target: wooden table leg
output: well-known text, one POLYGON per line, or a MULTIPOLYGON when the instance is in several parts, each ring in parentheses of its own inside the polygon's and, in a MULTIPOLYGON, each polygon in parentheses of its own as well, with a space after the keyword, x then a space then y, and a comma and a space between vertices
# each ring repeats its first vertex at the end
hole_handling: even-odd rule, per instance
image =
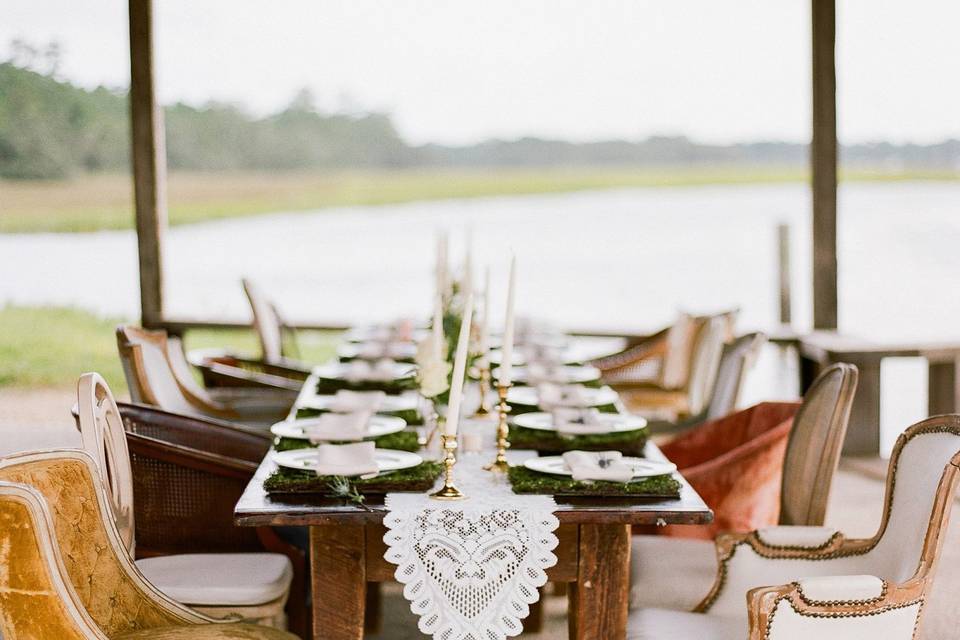
POLYGON ((569 637, 573 640, 625 640, 628 609, 630 553, 630 527, 625 525, 591 525, 579 526, 578 580, 569 588, 569 637))
POLYGON ((317 640, 362 640, 364 633, 366 590, 365 532, 363 525, 310 526, 311 572, 313 602, 313 637, 317 640))

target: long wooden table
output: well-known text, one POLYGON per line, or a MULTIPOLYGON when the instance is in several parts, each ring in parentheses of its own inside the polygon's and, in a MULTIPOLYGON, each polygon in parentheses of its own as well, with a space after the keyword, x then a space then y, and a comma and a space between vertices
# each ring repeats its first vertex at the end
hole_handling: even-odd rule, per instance
MULTIPOLYGON (((235 522, 242 526, 305 526, 310 528, 314 637, 319 640, 358 640, 363 637, 367 583, 393 581, 395 567, 384 559, 385 550, 382 501, 371 500, 368 509, 312 495, 267 495, 262 483, 277 467, 267 456, 235 507, 235 522)), ((683 479, 680 499, 611 499, 557 498, 560 527, 558 531, 557 565, 547 571, 550 581, 568 583, 570 638, 581 640, 616 640, 625 638, 629 584, 630 549, 630 525, 681 524, 707 524, 714 515, 693 488, 683 479)), ((648 452, 652 458, 663 454, 650 442, 648 452)))

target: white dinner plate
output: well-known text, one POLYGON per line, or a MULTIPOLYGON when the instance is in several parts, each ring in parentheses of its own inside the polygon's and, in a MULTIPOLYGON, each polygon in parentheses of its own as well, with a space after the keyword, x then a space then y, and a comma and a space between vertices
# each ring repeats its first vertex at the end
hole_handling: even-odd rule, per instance
MULTIPOLYGON (((345 338, 348 342, 356 343, 374 340, 397 339, 397 328, 373 325, 367 326, 360 326, 352 328, 346 333, 345 338)), ((417 327, 412 330, 410 343, 417 343, 429 334, 429 330, 421 327, 417 327)))
MULTIPOLYGON (((673 473, 677 468, 673 462, 660 461, 634 457, 623 457, 620 461, 632 467, 634 474, 634 479, 658 476, 673 473)), ((569 476, 573 474, 563 460, 562 456, 531 457, 524 462, 524 466, 535 471, 548 474, 569 476)))
MULTIPOLYGON (((373 454, 380 473, 405 469, 419 465, 423 460, 421 456, 415 453, 390 449, 383 449, 377 448, 373 454)), ((271 457, 274 462, 280 466, 293 469, 304 470, 314 470, 316 466, 316 449, 299 449, 280 452, 272 452, 271 457)))
MULTIPOLYGON (((648 422, 642 417, 630 414, 612 413, 599 413, 596 418, 606 429, 602 430, 597 427, 596 431, 591 430, 590 434, 616 433, 633 431, 644 428, 648 422)), ((552 414, 547 412, 532 412, 518 415, 511 420, 516 426, 547 431, 556 431, 552 414)))
MULTIPOLYGON (((408 393, 400 395, 385 395, 377 411, 385 413, 418 409, 418 395, 408 393)), ((335 395, 327 395, 320 394, 313 395, 305 399, 300 403, 299 408, 324 410, 328 410, 335 399, 335 395)))
MULTIPOLYGON (((345 379, 351 363, 330 362, 314 367, 312 373, 317 376, 324 379, 345 379)), ((412 377, 415 373, 415 369, 414 365, 406 363, 393 362, 391 368, 392 379, 384 380, 363 378, 361 381, 366 382, 391 382, 412 377)))
MULTIPOLYGON (((590 366, 577 366, 567 365, 556 368, 545 380, 531 380, 528 367, 514 367, 512 371, 512 377, 515 382, 527 384, 533 382, 549 382, 561 384, 570 384, 590 382, 600 379, 600 372, 597 368, 590 366)), ((499 377, 499 367, 492 372, 495 379, 499 377)))
MULTIPOLYGON (((557 357, 554 361, 565 364, 572 364, 578 362, 578 360, 571 358, 566 350, 559 350, 549 355, 557 357)), ((489 357, 490 364, 499 365, 502 361, 502 351, 499 349, 490 350, 489 357)), ((513 364, 516 366, 521 366, 526 364, 526 359, 525 354, 519 351, 514 351, 512 357, 513 364)))
MULTIPOLYGON (((619 394, 610 387, 605 386, 600 388, 581 387, 580 392, 583 402, 576 404, 561 404, 565 407, 595 407, 615 404, 619 398, 619 394)), ((514 404, 528 406, 540 406, 538 388, 531 386, 519 386, 509 389, 507 400, 508 404, 514 404)))
MULTIPOLYGON (((309 439, 305 429, 318 423, 320 416, 279 422, 271 426, 270 430, 275 436, 300 439, 309 439)), ((400 417, 373 414, 368 423, 365 438, 378 437, 401 431, 406 427, 406 422, 400 417)))
POLYGON ((369 360, 375 360, 381 357, 387 357, 395 359, 412 359, 416 354, 417 349, 416 344, 409 342, 402 342, 392 343, 383 350, 383 355, 374 357, 364 357, 364 351, 367 349, 363 343, 352 343, 348 342, 339 346, 337 350, 337 354, 340 358, 353 359, 363 358, 369 360))

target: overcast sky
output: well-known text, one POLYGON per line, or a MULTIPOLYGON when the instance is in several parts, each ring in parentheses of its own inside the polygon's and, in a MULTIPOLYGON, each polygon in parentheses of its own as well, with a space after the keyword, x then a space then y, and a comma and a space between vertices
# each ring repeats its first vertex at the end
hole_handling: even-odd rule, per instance
MULTIPOLYGON (((220 0, 156 0, 158 28, 158 71, 161 100, 202 103, 212 99, 241 103, 257 114, 281 108, 300 87, 309 86, 325 108, 348 105, 391 111, 402 134, 412 142, 464 143, 492 137, 540 136, 580 140, 682 133, 703 141, 722 142, 765 139, 802 141, 809 137, 809 0, 220 0)), ((946 0, 839 0, 838 64, 841 138, 848 143, 879 139, 926 142, 960 136, 960 1, 946 0)), ((14 36, 40 43, 56 38, 65 48, 63 75, 84 85, 126 85, 129 76, 125 0, 0 0, 0 53, 14 36)))

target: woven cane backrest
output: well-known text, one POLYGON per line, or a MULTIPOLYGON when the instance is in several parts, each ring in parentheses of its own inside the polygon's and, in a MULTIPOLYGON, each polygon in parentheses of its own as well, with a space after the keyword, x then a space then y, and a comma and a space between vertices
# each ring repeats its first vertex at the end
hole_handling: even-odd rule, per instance
POLYGON ((858 377, 858 370, 853 364, 837 363, 824 370, 807 391, 794 419, 785 455, 781 493, 780 525, 823 525, 833 477, 837 467, 850 415, 858 377))

